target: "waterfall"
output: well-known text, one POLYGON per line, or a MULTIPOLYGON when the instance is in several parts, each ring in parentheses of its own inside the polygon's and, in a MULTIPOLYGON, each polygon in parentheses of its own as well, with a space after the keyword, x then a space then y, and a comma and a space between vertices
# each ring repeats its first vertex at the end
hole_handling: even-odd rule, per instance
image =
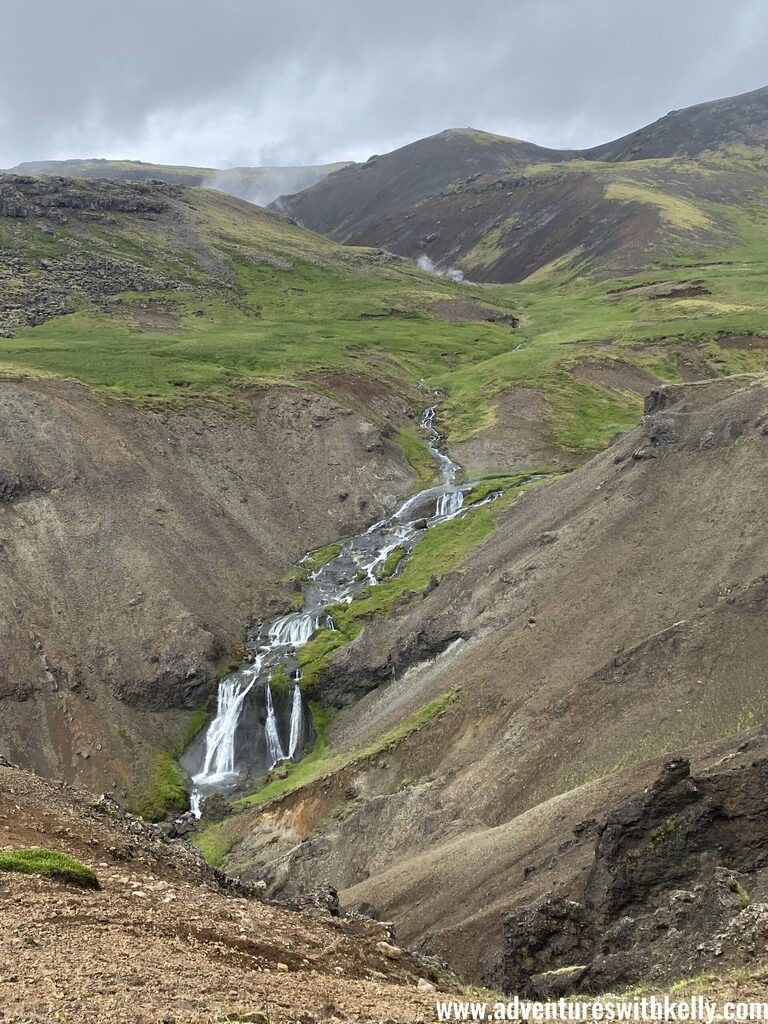
POLYGON ((461 490, 454 490, 441 495, 438 499, 436 505, 436 517, 440 518, 452 516, 461 509, 464 496, 461 490))
POLYGON ((311 637, 317 625, 317 616, 305 613, 292 613, 276 619, 269 628, 268 637, 275 645, 299 647, 306 643, 311 637))
POLYGON ((421 429, 431 431, 433 428, 433 423, 435 415, 435 411, 434 407, 428 407, 423 411, 419 425, 421 429))
POLYGON ((298 751, 302 736, 303 722, 303 701, 298 679, 296 680, 294 687, 291 713, 288 757, 293 759, 298 751))
MULTIPOLYGON (((209 726, 206 735, 205 756, 201 772, 194 776, 194 783, 211 784, 235 773, 235 735, 243 702, 253 686, 254 678, 245 686, 243 675, 235 674, 221 681, 218 692, 216 716, 209 726)), ((256 673, 252 670, 250 674, 254 677, 256 673)))
POLYGON ((286 758, 281 745, 273 704, 271 688, 268 679, 265 683, 266 714, 265 733, 269 766, 270 770, 278 763, 286 758))
POLYGON ((441 439, 434 426, 435 408, 424 409, 419 424, 441 480, 402 501, 395 510, 362 533, 340 541, 339 553, 302 581, 302 609, 266 621, 250 634, 247 647, 253 662, 220 682, 216 714, 204 736, 191 746, 184 765, 192 779, 191 808, 198 817, 205 796, 218 791, 230 791, 250 775, 262 775, 283 760, 300 758, 307 725, 297 669, 297 651, 310 641, 318 627, 336 631, 336 625, 326 608, 335 604, 349 604, 355 596, 381 582, 377 575, 390 553, 399 547, 406 559, 426 527, 467 514, 470 509, 495 500, 501 492, 493 492, 469 508, 464 505, 464 495, 472 486, 454 484, 459 468, 441 449, 441 439), (287 708, 277 721, 269 679, 279 668, 292 678, 290 722, 286 724, 287 708), (263 719, 264 723, 255 737, 242 735, 236 751, 235 740, 240 721, 253 725, 263 719), (250 712, 243 721, 244 705, 250 712))

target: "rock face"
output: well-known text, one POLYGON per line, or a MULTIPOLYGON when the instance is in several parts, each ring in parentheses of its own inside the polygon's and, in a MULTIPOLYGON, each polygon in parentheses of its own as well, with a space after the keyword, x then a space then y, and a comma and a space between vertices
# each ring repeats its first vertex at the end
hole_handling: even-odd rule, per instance
POLYGON ((19 327, 38 325, 56 316, 67 314, 85 303, 101 305, 111 296, 128 291, 177 290, 181 284, 166 272, 94 248, 94 237, 57 239, 57 232, 66 227, 71 231, 70 219, 86 229, 89 222, 124 216, 147 222, 175 218, 174 206, 184 193, 181 188, 156 182, 150 184, 101 182, 84 183, 64 178, 38 178, 0 174, 0 218, 21 230, 27 222, 42 230, 50 245, 50 252, 43 258, 22 254, 14 248, 0 250, 0 282, 4 296, 0 308, 0 336, 10 336, 19 327))
POLYGON ((735 769, 726 768, 692 779, 688 760, 681 758, 669 762, 647 791, 612 810, 600 827, 592 866, 579 900, 549 899, 507 917, 504 936, 504 983, 507 990, 544 997, 560 995, 577 981, 580 990, 596 992, 650 980, 663 982, 693 974, 714 961, 745 962, 756 952, 742 941, 746 931, 768 932, 768 904, 760 902, 768 882, 768 757, 763 755, 735 769))

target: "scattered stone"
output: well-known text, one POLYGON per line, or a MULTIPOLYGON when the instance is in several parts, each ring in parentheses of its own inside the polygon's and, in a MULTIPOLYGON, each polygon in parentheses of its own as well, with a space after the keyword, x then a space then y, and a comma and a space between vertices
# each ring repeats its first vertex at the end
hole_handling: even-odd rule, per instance
POLYGON ((391 960, 399 960, 402 956, 402 950, 401 948, 384 941, 380 941, 376 943, 376 950, 383 956, 391 960))

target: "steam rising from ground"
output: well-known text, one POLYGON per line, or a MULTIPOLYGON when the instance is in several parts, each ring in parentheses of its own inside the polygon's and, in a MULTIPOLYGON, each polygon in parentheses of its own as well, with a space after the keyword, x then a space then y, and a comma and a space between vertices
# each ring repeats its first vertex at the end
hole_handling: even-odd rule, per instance
POLYGON ((257 205, 266 206, 280 196, 294 194, 312 186, 343 165, 264 167, 255 168, 241 167, 221 170, 206 186, 235 196, 257 205))
POLYGON ((424 271, 434 274, 439 277, 443 277, 458 282, 464 281, 464 274, 460 269, 451 267, 445 268, 440 268, 426 255, 420 255, 417 259, 417 266, 424 271))

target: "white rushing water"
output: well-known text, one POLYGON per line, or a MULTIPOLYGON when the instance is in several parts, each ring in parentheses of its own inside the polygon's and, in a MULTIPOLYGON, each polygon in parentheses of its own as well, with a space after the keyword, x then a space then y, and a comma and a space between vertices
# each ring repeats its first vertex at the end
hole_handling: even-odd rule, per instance
POLYGON ((235 772, 235 755, 234 740, 236 728, 243 702, 252 688, 255 680, 255 672, 250 681, 246 683, 245 679, 232 676, 223 680, 219 687, 217 715, 209 727, 206 739, 205 758, 201 774, 209 785, 225 779, 235 772))
MULTIPOLYGON (((351 602, 358 589, 377 585, 388 556, 399 548, 404 553, 394 572, 400 572, 409 552, 428 528, 465 514, 464 495, 472 486, 455 484, 459 467, 439 449, 440 438, 434 427, 435 409, 429 406, 421 416, 420 427, 427 435, 427 444, 440 474, 440 483, 416 493, 402 502, 390 516, 373 524, 361 535, 340 542, 341 553, 311 573, 302 588, 303 608, 262 624, 248 639, 248 658, 242 667, 219 683, 216 714, 208 726, 202 742, 192 749, 197 760, 192 769, 191 809, 199 817, 205 795, 234 788, 249 774, 263 774, 282 761, 299 758, 311 735, 311 721, 305 713, 295 652, 310 640, 318 628, 336 629, 326 606, 351 602), (277 669, 292 682, 289 693, 269 686, 277 669)), ((485 499, 483 503, 495 499, 495 494, 485 499)))
POLYGON ((298 677, 294 684, 290 724, 288 755, 292 760, 298 752, 303 728, 303 702, 298 677))
POLYGON ((282 748, 276 721, 270 684, 268 679, 265 683, 266 719, 265 726, 265 735, 267 746, 268 765, 270 769, 286 758, 282 748))

